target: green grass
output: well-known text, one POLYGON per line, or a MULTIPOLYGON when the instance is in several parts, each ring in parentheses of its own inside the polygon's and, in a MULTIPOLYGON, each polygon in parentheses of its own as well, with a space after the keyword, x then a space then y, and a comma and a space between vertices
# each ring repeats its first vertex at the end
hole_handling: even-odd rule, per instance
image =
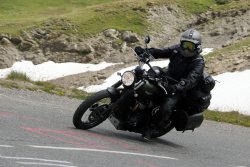
POLYGON ((7 79, 13 80, 28 81, 28 82, 31 81, 30 79, 26 74, 18 72, 12 71, 7 77, 7 79))
POLYGON ((250 1, 248 0, 230 0, 230 2, 222 5, 215 5, 211 8, 215 11, 226 11, 232 9, 237 9, 235 10, 242 9, 249 9, 250 7, 250 1))
POLYGON ((180 7, 181 7, 189 13, 192 14, 196 14, 201 13, 206 11, 212 6, 216 4, 214 0, 176 0, 176 3, 178 3, 180 7))
MULTIPOLYGON (((120 2, 116 0, 22 0, 24 1, 16 0, 0 0, 0 31, 4 33, 19 34, 20 30, 33 28, 34 25, 41 26, 44 21, 49 19, 62 18, 70 20, 77 28, 77 33, 85 35, 98 33, 105 29, 110 28, 116 28, 122 30, 131 30, 140 33, 144 31, 146 24, 146 20, 144 10, 136 10, 144 7, 145 3, 120 2)), ((54 28, 60 30, 63 28, 55 24, 54 28)), ((70 30, 66 33, 74 33, 76 30, 70 30)))
POLYGON ((0 85, 3 87, 11 89, 21 89, 21 88, 18 83, 14 82, 8 82, 0 80, 0 85))
POLYGON ((237 112, 223 112, 211 111, 208 111, 204 112, 205 119, 210 120, 216 121, 219 122, 224 122, 232 124, 239 125, 247 127, 250 127, 250 116, 240 114, 237 112))
POLYGON ((61 96, 67 96, 71 98, 75 98, 80 99, 86 98, 89 94, 83 91, 77 89, 73 89, 65 88, 61 86, 53 84, 49 82, 39 81, 33 81, 29 78, 28 78, 26 74, 21 73, 17 72, 12 72, 7 76, 7 80, 0 80, 0 85, 7 88, 23 89, 33 91, 43 91, 51 94, 55 94, 61 96))
MULTIPOLYGON (((130 30, 144 35, 150 25, 147 21, 147 2, 153 2, 150 0, 21 0, 0 0, 0 33, 8 33, 18 35, 23 30, 29 30, 35 27, 45 28, 49 28, 68 33, 75 33, 87 36, 96 34, 108 28, 115 28, 119 30, 130 30), (59 19, 62 18, 69 20, 75 27, 71 29, 65 29, 64 25, 58 24, 50 25, 50 26, 42 24, 47 20, 59 19)), ((155 4, 166 5, 175 4, 184 9, 187 13, 194 14, 205 12, 209 9, 212 10, 226 10, 234 8, 250 8, 250 0, 240 0, 231 2, 224 5, 217 5, 215 1, 216 0, 154 0, 155 4)))
POLYGON ((73 23, 79 26, 79 32, 81 32, 81 34, 95 34, 109 28, 114 28, 120 30, 130 30, 138 33, 141 34, 145 32, 145 27, 147 27, 146 16, 145 10, 142 9, 145 7, 139 6, 138 8, 128 4, 127 5, 123 3, 118 3, 111 5, 107 5, 101 6, 97 8, 93 11, 93 9, 91 8, 84 10, 79 11, 80 15, 81 16, 87 16, 89 17, 74 17, 72 20, 73 23))
POLYGON ((206 60, 208 61, 212 58, 218 56, 224 55, 225 56, 229 55, 232 52, 237 52, 241 51, 241 50, 249 47, 250 45, 250 37, 243 39, 226 47, 216 50, 215 51, 210 53, 207 55, 206 56, 206 60))
POLYGON ((38 81, 37 82, 33 82, 34 84, 42 88, 41 89, 41 90, 48 93, 53 94, 60 95, 58 96, 63 96, 65 95, 65 91, 61 89, 62 88, 54 84, 48 82, 44 82, 38 81))
POLYGON ((70 90, 72 91, 71 92, 68 96, 68 97, 73 98, 80 99, 84 99, 88 96, 92 94, 88 93, 87 93, 75 88, 74 88, 70 90))

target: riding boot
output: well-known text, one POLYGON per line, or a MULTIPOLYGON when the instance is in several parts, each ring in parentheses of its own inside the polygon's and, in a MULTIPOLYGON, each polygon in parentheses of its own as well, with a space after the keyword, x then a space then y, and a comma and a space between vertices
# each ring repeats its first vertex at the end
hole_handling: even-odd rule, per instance
POLYGON ((152 130, 149 126, 145 128, 142 134, 142 138, 146 141, 150 141, 152 133, 152 130))

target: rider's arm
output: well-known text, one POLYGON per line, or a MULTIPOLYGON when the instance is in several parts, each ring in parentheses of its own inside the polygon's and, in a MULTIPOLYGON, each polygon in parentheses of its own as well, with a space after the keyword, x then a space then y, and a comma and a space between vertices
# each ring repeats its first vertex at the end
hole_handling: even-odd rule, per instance
POLYGON ((153 57, 157 59, 158 58, 170 58, 175 52, 175 51, 178 47, 178 45, 173 45, 175 46, 171 46, 166 48, 160 48, 162 49, 158 48, 150 48, 149 50, 153 57))
POLYGON ((184 78, 182 78, 180 82, 177 84, 176 85, 176 89, 180 91, 186 91, 191 89, 196 86, 202 77, 204 68, 205 65, 204 60, 202 57, 198 57, 192 61, 190 65, 190 69, 188 75, 184 78))

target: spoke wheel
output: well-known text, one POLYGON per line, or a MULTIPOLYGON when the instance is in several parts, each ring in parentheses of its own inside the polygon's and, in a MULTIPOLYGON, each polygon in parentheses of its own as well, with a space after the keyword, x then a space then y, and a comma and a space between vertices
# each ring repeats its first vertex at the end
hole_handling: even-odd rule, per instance
POLYGON ((76 128, 83 129, 89 129, 94 127, 98 125, 108 118, 110 116, 111 112, 110 108, 111 102, 111 98, 109 93, 105 90, 98 92, 93 95, 89 97, 84 101, 82 102, 75 112, 75 113, 73 117, 73 123, 76 128))

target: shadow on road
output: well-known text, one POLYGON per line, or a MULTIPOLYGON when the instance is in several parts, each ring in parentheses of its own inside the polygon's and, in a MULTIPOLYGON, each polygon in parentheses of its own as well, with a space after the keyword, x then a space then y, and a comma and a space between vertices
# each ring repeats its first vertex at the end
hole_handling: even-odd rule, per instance
POLYGON ((140 144, 160 147, 158 146, 163 145, 165 146, 179 149, 183 149, 184 147, 173 142, 162 138, 151 139, 150 141, 146 142, 141 138, 141 135, 136 133, 124 131, 117 131, 99 128, 97 128, 89 130, 84 130, 76 129, 72 127, 70 127, 70 129, 76 131, 85 135, 95 136, 99 138, 100 139, 104 138, 108 139, 107 138, 111 139, 116 140, 118 139, 119 141, 124 142, 140 144))

